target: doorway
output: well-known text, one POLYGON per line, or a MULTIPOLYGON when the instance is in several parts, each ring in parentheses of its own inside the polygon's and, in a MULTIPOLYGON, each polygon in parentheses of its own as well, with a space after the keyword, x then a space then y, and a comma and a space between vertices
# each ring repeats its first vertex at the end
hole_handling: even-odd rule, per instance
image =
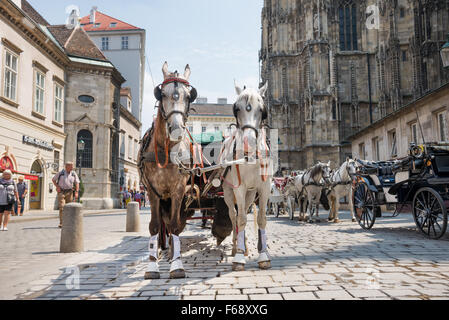
POLYGON ((38 179, 33 181, 30 181, 30 209, 33 210, 38 210, 42 209, 42 197, 43 175, 43 170, 41 165, 39 161, 35 161, 32 166, 31 169, 31 174, 35 175, 39 178, 38 179))

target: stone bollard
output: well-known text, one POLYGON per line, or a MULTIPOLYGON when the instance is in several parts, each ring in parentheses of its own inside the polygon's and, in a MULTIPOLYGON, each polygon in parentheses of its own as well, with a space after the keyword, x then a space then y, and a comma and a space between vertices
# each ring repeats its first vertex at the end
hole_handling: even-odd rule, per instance
POLYGON ((126 232, 139 232, 140 230, 140 216, 139 203, 137 202, 129 202, 127 206, 126 230, 126 232))
POLYGON ((84 251, 84 243, 83 222, 83 218, 82 205, 78 203, 70 203, 66 205, 64 205, 62 222, 63 222, 61 234, 60 249, 60 253, 69 253, 80 252, 84 251))

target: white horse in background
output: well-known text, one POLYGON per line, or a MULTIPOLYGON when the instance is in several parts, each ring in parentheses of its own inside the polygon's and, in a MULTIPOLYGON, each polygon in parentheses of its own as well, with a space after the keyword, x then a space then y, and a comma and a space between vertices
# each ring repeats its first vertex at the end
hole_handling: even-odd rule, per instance
POLYGON ((325 187, 330 177, 330 160, 327 164, 325 163, 319 162, 314 166, 303 173, 295 177, 294 182, 296 188, 303 196, 303 200, 300 196, 300 221, 304 221, 305 219, 306 208, 308 207, 310 213, 309 216, 309 222, 313 223, 313 216, 316 215, 317 221, 319 221, 319 208, 322 192, 325 187), (302 203, 305 200, 307 204, 302 203))
POLYGON ((245 229, 247 222, 247 215, 248 209, 254 202, 257 193, 259 197, 259 210, 256 218, 258 227, 258 248, 259 254, 258 263, 260 269, 267 269, 271 267, 271 259, 268 252, 266 229, 266 212, 271 186, 272 169, 273 165, 267 143, 264 125, 268 112, 264 103, 263 98, 269 85, 265 84, 259 91, 248 88, 242 89, 236 85, 236 90, 238 97, 237 101, 234 105, 234 112, 237 122, 237 127, 232 136, 225 141, 222 151, 222 156, 228 161, 248 159, 243 165, 233 165, 225 171, 223 187, 225 201, 229 209, 229 215, 233 225, 234 234, 233 241, 235 253, 232 270, 237 271, 243 271, 246 263, 245 254, 246 250, 245 229))
POLYGON ((357 169, 357 165, 356 161, 348 158, 342 165, 339 169, 332 173, 330 180, 330 184, 331 190, 328 195, 329 201, 331 204, 331 208, 329 216, 329 221, 340 222, 338 217, 339 213, 340 199, 343 197, 348 197, 352 220, 354 222, 356 221, 354 212, 353 203, 353 178, 352 178, 355 174, 357 169))

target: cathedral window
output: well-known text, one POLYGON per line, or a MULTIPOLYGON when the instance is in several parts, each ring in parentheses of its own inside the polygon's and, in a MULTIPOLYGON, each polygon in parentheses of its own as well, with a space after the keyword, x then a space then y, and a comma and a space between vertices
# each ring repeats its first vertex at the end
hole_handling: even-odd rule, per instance
POLYGON ((339 28, 340 38, 340 50, 347 51, 358 50, 357 25, 357 11, 356 4, 351 1, 343 1, 340 5, 338 9, 339 28))

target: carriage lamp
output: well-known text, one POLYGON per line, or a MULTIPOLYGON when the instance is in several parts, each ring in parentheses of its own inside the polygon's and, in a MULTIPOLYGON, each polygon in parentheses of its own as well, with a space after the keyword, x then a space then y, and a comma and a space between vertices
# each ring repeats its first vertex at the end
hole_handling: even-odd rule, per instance
POLYGON ((449 32, 448 35, 448 42, 446 42, 443 46, 441 50, 441 56, 443 64, 443 67, 448 70, 449 70, 449 32))

